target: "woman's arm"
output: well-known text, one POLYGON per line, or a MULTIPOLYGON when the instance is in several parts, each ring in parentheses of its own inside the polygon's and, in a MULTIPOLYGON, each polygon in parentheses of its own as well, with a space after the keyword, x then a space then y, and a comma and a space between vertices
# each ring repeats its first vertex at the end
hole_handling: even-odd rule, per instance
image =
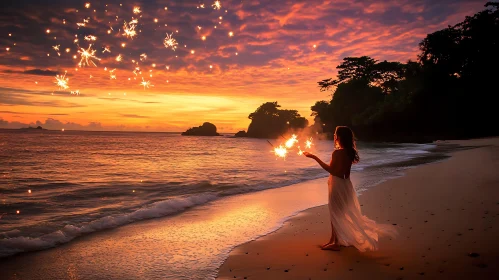
POLYGON ((302 153, 307 157, 312 158, 317 161, 320 166, 326 171, 329 173, 331 173, 331 167, 333 163, 333 159, 332 158, 329 165, 324 162, 316 156, 310 153, 306 152, 302 153))

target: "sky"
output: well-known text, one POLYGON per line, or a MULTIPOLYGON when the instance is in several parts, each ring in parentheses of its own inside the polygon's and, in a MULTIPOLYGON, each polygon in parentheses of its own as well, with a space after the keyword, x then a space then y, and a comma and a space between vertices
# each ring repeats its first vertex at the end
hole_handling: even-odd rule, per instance
POLYGON ((331 99, 331 92, 321 92, 316 82, 336 76, 336 67, 344 57, 368 55, 378 60, 401 61, 416 60, 418 52, 418 43, 428 34, 457 23, 483 9, 486 1, 466 0, 357 0, 305 1, 221 0, 219 10, 214 1, 182 0, 104 1, 19 0, 0 2, 0 128, 16 128, 38 125, 50 129, 148 131, 164 131, 179 132, 207 121, 215 124, 220 132, 234 132, 247 129, 250 122, 247 116, 263 103, 276 101, 285 109, 296 109, 312 123, 310 107, 317 101, 331 99), (94 59, 80 61, 82 51, 95 55, 94 59), (124 32, 127 28, 137 32, 132 38, 124 32), (177 44, 173 50, 169 38, 173 38, 177 44), (57 84, 56 75, 60 75, 62 86, 57 84))

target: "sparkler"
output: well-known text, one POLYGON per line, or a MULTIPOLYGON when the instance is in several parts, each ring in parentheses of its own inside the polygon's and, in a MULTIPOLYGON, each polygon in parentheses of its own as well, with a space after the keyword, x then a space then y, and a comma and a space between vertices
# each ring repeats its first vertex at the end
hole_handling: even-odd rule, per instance
POLYGON ((147 88, 145 87, 149 88, 149 86, 155 86, 151 84, 150 85, 150 81, 145 81, 143 77, 142 76, 142 81, 140 85, 144 86, 144 90, 147 88))
POLYGON ((96 50, 91 49, 92 45, 91 43, 88 48, 86 50, 83 48, 79 48, 81 49, 77 51, 81 55, 81 59, 78 65, 81 67, 86 65, 90 65, 91 62, 95 67, 97 65, 91 60, 94 59, 100 61, 100 58, 99 58, 94 55, 96 51, 96 50))
POLYGON ((294 133, 292 136, 292 137, 285 142, 285 146, 288 148, 292 148, 294 144, 298 142, 297 137, 294 133))
POLYGON ((288 150, 284 147, 281 145, 279 146, 274 148, 274 152, 276 156, 278 156, 282 158, 285 158, 288 152, 288 150))
POLYGON ((178 42, 172 37, 173 33, 171 34, 166 34, 166 36, 163 43, 166 48, 170 48, 175 51, 176 47, 177 49, 178 42))
POLYGON ((123 31, 124 31, 123 35, 133 39, 133 37, 137 35, 135 29, 138 22, 138 20, 136 19, 131 19, 133 20, 128 23, 126 21, 124 22, 123 31))
POLYGON ((68 72, 65 72, 64 75, 56 75, 56 80, 55 84, 62 90, 63 89, 67 89, 70 87, 68 86, 69 78, 66 78, 66 73, 68 72))
POLYGON ((305 144, 306 146, 306 148, 311 148, 312 144, 313 146, 312 139, 313 141, 312 136, 309 140, 308 138, 305 144))
POLYGON ((221 2, 217 0, 218 1, 215 1, 212 5, 213 8, 217 10, 220 10, 222 6, 221 7, 221 2))

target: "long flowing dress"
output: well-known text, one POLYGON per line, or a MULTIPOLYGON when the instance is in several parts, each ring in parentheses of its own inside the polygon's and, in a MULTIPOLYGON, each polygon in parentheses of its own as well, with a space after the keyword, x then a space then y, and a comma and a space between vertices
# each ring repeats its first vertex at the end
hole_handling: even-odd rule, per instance
POLYGON ((378 238, 381 236, 388 236, 395 237, 397 232, 394 226, 386 224, 378 224, 374 221, 363 215, 362 215, 356 192, 349 178, 344 179, 330 174, 328 182, 329 197, 328 202, 331 223, 339 241, 339 245, 356 247, 359 251, 363 252, 367 250, 378 250, 378 238))

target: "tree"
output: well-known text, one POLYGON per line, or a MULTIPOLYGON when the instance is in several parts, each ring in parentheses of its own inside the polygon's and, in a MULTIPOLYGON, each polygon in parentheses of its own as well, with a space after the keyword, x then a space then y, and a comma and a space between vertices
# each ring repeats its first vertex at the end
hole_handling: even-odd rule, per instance
POLYGON ((305 128, 308 124, 308 120, 300 115, 297 110, 291 110, 279 109, 281 106, 276 102, 266 102, 257 108, 254 112, 250 114, 248 118, 252 120, 248 128, 247 136, 257 138, 277 138, 284 134, 289 130, 296 130, 305 128))

